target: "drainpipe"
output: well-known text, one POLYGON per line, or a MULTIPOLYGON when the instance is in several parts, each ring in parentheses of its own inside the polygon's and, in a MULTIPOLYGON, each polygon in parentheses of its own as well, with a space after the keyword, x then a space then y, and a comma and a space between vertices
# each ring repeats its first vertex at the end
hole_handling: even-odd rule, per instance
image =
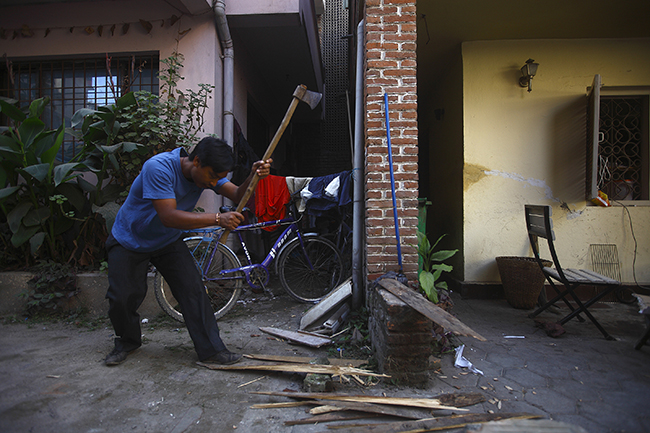
POLYGON ((354 310, 360 309, 365 303, 363 294, 365 285, 364 264, 363 234, 365 230, 364 226, 365 204, 364 184, 365 176, 364 164, 365 156, 364 133, 365 118, 363 109, 364 105, 364 78, 363 74, 364 54, 364 43, 365 21, 361 20, 357 27, 356 69, 354 145, 353 190, 353 228, 352 261, 352 280, 353 284, 352 305, 354 310))
POLYGON ((215 23, 223 53, 223 112, 222 139, 232 147, 234 146, 234 53, 233 44, 229 29, 227 20, 224 0, 213 0, 213 9, 215 16, 215 23))

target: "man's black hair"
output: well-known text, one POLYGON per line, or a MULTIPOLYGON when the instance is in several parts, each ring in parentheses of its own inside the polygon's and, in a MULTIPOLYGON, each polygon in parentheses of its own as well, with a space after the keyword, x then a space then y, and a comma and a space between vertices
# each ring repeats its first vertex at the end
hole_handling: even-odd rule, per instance
POLYGON ((198 157, 202 167, 208 166, 212 168, 215 173, 231 172, 235 164, 234 156, 231 147, 224 141, 210 136, 202 139, 195 147, 189 155, 189 160, 193 161, 195 157, 198 157))

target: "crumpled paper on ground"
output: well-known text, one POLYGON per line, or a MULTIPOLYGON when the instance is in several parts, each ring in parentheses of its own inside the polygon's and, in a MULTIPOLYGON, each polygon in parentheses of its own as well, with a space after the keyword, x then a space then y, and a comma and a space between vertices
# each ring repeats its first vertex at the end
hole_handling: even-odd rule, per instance
POLYGON ((476 374, 484 375, 482 371, 475 368, 471 362, 462 356, 465 345, 462 345, 454 349, 456 350, 456 356, 454 366, 458 368, 468 368, 472 372, 476 374))

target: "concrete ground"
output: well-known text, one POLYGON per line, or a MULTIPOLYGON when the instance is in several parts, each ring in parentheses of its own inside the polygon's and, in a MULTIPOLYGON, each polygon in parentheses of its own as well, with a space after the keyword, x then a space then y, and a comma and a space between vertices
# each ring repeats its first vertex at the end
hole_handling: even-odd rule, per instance
MULTIPOLYGON (((303 375, 295 373, 213 371, 196 365, 196 356, 185 328, 169 319, 151 316, 142 329, 146 343, 121 365, 109 368, 103 365, 104 356, 112 349, 112 329, 104 319, 94 328, 62 323, 0 324, 0 432, 288 432, 295 433, 328 431, 326 424, 286 426, 283 422, 307 417, 304 407, 276 409, 252 409, 251 404, 285 401, 289 399, 249 393, 253 391, 301 390, 303 375)), ((428 387, 419 389, 395 385, 385 378, 374 386, 336 383, 335 391, 341 393, 423 398, 454 392, 481 392, 488 401, 468 408, 472 412, 525 412, 579 426, 591 433, 620 432, 637 433, 650 432, 650 346, 635 351, 632 346, 646 326, 633 305, 601 304, 592 311, 617 341, 606 341, 591 323, 572 321, 564 326, 566 333, 558 338, 550 338, 527 317, 528 311, 514 309, 504 300, 463 300, 454 294, 454 314, 463 322, 488 339, 485 343, 466 337, 452 339, 457 344, 465 344, 464 355, 484 376, 454 367, 454 355, 442 355, 440 371, 432 371, 428 387)), ((267 354, 315 357, 338 352, 327 348, 316 349, 290 344, 258 331, 260 326, 269 326, 296 331, 301 315, 309 306, 296 303, 280 292, 275 299, 265 299, 249 294, 235 311, 220 321, 223 339, 231 350, 249 354, 267 354)), ((558 318, 550 313, 543 318, 553 320, 558 318)), ((352 422, 377 422, 372 419, 352 422)))

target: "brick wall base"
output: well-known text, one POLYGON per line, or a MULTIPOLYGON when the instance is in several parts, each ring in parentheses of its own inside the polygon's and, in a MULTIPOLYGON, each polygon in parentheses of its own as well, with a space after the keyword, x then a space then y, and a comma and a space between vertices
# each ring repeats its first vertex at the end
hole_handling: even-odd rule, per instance
POLYGON ((386 290, 379 288, 370 294, 369 303, 371 314, 369 318, 369 329, 374 353, 378 363, 379 371, 390 376, 397 384, 413 386, 423 388, 428 385, 431 355, 434 342, 432 322, 386 290))

